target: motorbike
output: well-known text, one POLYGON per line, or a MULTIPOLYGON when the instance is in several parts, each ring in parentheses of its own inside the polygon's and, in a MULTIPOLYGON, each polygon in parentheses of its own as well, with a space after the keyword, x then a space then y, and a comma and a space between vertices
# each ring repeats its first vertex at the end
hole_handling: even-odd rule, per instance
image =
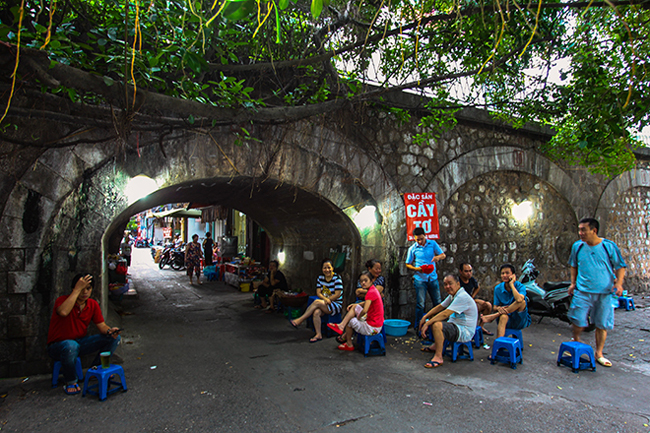
POLYGON ((158 264, 160 269, 163 269, 165 265, 169 265, 172 269, 177 270, 181 270, 185 268, 184 260, 185 254, 182 248, 175 248, 172 246, 168 246, 163 249, 161 254, 160 259, 158 264))
POLYGON ((170 265, 172 269, 179 271, 185 268, 184 257, 185 259, 185 253, 183 250, 179 249, 174 249, 173 251, 172 249, 171 261, 170 265))
MULTIPOLYGON (((528 309, 529 313, 540 317, 538 324, 542 321, 544 317, 552 317, 557 318, 565 322, 570 323, 568 313, 572 297, 567 291, 571 281, 551 282, 545 282, 542 288, 536 282, 539 273, 534 264, 534 259, 529 259, 522 268, 522 272, 519 280, 526 288, 526 293, 528 300, 528 309)), ((595 327, 590 319, 585 331, 592 331, 595 327)))
POLYGON ((135 242, 135 245, 133 245, 137 248, 146 248, 150 246, 149 241, 147 238, 144 238, 138 237, 135 242))

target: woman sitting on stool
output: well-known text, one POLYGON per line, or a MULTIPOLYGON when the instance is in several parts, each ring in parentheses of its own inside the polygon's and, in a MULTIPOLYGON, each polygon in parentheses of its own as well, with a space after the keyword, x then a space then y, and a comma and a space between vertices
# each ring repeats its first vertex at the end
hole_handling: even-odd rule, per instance
POLYGON ((333 263, 329 258, 322 261, 322 270, 323 274, 318 277, 316 285, 316 294, 319 299, 316 300, 309 305, 304 314, 296 319, 290 321, 291 325, 297 328, 303 321, 312 316, 316 334, 309 340, 312 343, 322 340, 321 323, 321 315, 336 314, 342 311, 342 304, 343 284, 339 275, 334 273, 333 263))
POLYGON ((352 336, 354 332, 368 336, 375 335, 380 333, 384 323, 384 311, 383 302, 381 296, 374 285, 372 285, 372 274, 367 271, 362 273, 359 279, 361 283, 362 288, 366 290, 365 301, 348 306, 348 312, 340 324, 327 324, 329 328, 341 336, 345 331, 344 341, 338 338, 336 340, 342 343, 338 346, 338 350, 353 351, 352 336))

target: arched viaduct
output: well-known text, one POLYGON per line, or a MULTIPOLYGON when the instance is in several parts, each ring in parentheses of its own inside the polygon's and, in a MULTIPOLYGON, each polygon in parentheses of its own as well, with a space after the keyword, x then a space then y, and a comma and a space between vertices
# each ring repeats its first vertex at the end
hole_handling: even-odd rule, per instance
POLYGON ((214 129, 205 133, 172 133, 163 146, 149 145, 119 152, 111 145, 82 142, 64 149, 17 149, 10 143, 2 143, 3 148, 15 150, 3 158, 2 172, 0 242, 0 376, 5 377, 45 371, 48 366, 45 344, 49 319, 55 297, 67 292, 71 275, 86 269, 101 279, 99 294, 105 309, 107 288, 104 265, 107 253, 116 251, 121 231, 131 215, 159 204, 191 201, 216 203, 242 211, 265 228, 272 241, 272 253, 285 252, 284 270, 292 285, 310 292, 322 258, 328 256, 330 249, 347 244, 351 251, 343 277, 349 292, 364 260, 375 256, 384 262, 384 273, 388 279, 387 316, 411 318, 415 298, 403 259, 407 246, 402 193, 424 191, 437 193, 441 230, 440 242, 449 257, 440 267, 439 274, 454 271, 459 261, 472 261, 484 288, 495 285, 498 266, 507 260, 518 266, 532 256, 546 279, 565 278, 568 249, 575 238, 577 220, 583 216, 596 216, 603 222, 603 235, 637 249, 630 281, 644 290, 648 244, 634 238, 641 226, 647 232, 650 178, 647 170, 641 168, 611 181, 576 168, 557 165, 535 150, 549 137, 548 132, 534 127, 512 130, 489 120, 484 113, 473 111, 463 113, 456 128, 424 147, 411 142, 417 123, 401 125, 386 112, 369 109, 359 124, 336 123, 329 118, 252 129, 253 139, 240 144, 230 129, 214 129), (129 206, 123 191, 129 179, 141 173, 157 180, 161 189, 129 206), (366 206, 376 206, 377 224, 373 229, 360 232, 352 220, 357 211, 366 206), (534 202, 535 215, 525 224, 515 222, 509 208, 524 199, 534 202), (622 224, 629 211, 635 215, 622 224))

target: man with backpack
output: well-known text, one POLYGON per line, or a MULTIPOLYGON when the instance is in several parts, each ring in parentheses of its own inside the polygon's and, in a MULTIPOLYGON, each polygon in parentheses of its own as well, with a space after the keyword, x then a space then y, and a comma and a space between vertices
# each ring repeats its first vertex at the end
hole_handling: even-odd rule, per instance
POLYGON ((584 218, 579 221, 578 232, 580 240, 573 244, 569 261, 571 277, 571 284, 568 289, 568 293, 573 296, 569 312, 569 318, 572 324, 574 341, 580 341, 581 332, 588 324, 589 315, 596 327, 595 335, 596 341, 595 357, 598 363, 606 367, 611 367, 612 363, 602 355, 608 331, 614 328, 614 308, 612 302, 612 292, 621 297, 623 290, 623 283, 626 265, 616 244, 598 236, 599 222, 592 218, 584 218))

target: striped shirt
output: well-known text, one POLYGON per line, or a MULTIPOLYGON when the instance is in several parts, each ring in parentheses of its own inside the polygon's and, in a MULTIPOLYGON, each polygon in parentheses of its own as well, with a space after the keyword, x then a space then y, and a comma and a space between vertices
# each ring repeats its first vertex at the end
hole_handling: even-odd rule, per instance
POLYGON ((339 296, 336 300, 333 300, 329 307, 330 311, 334 314, 338 313, 342 310, 342 306, 343 284, 341 278, 338 274, 334 274, 331 280, 327 282, 324 275, 320 275, 317 280, 316 289, 320 289, 322 295, 328 298, 333 295, 336 290, 338 290, 341 292, 339 296))

